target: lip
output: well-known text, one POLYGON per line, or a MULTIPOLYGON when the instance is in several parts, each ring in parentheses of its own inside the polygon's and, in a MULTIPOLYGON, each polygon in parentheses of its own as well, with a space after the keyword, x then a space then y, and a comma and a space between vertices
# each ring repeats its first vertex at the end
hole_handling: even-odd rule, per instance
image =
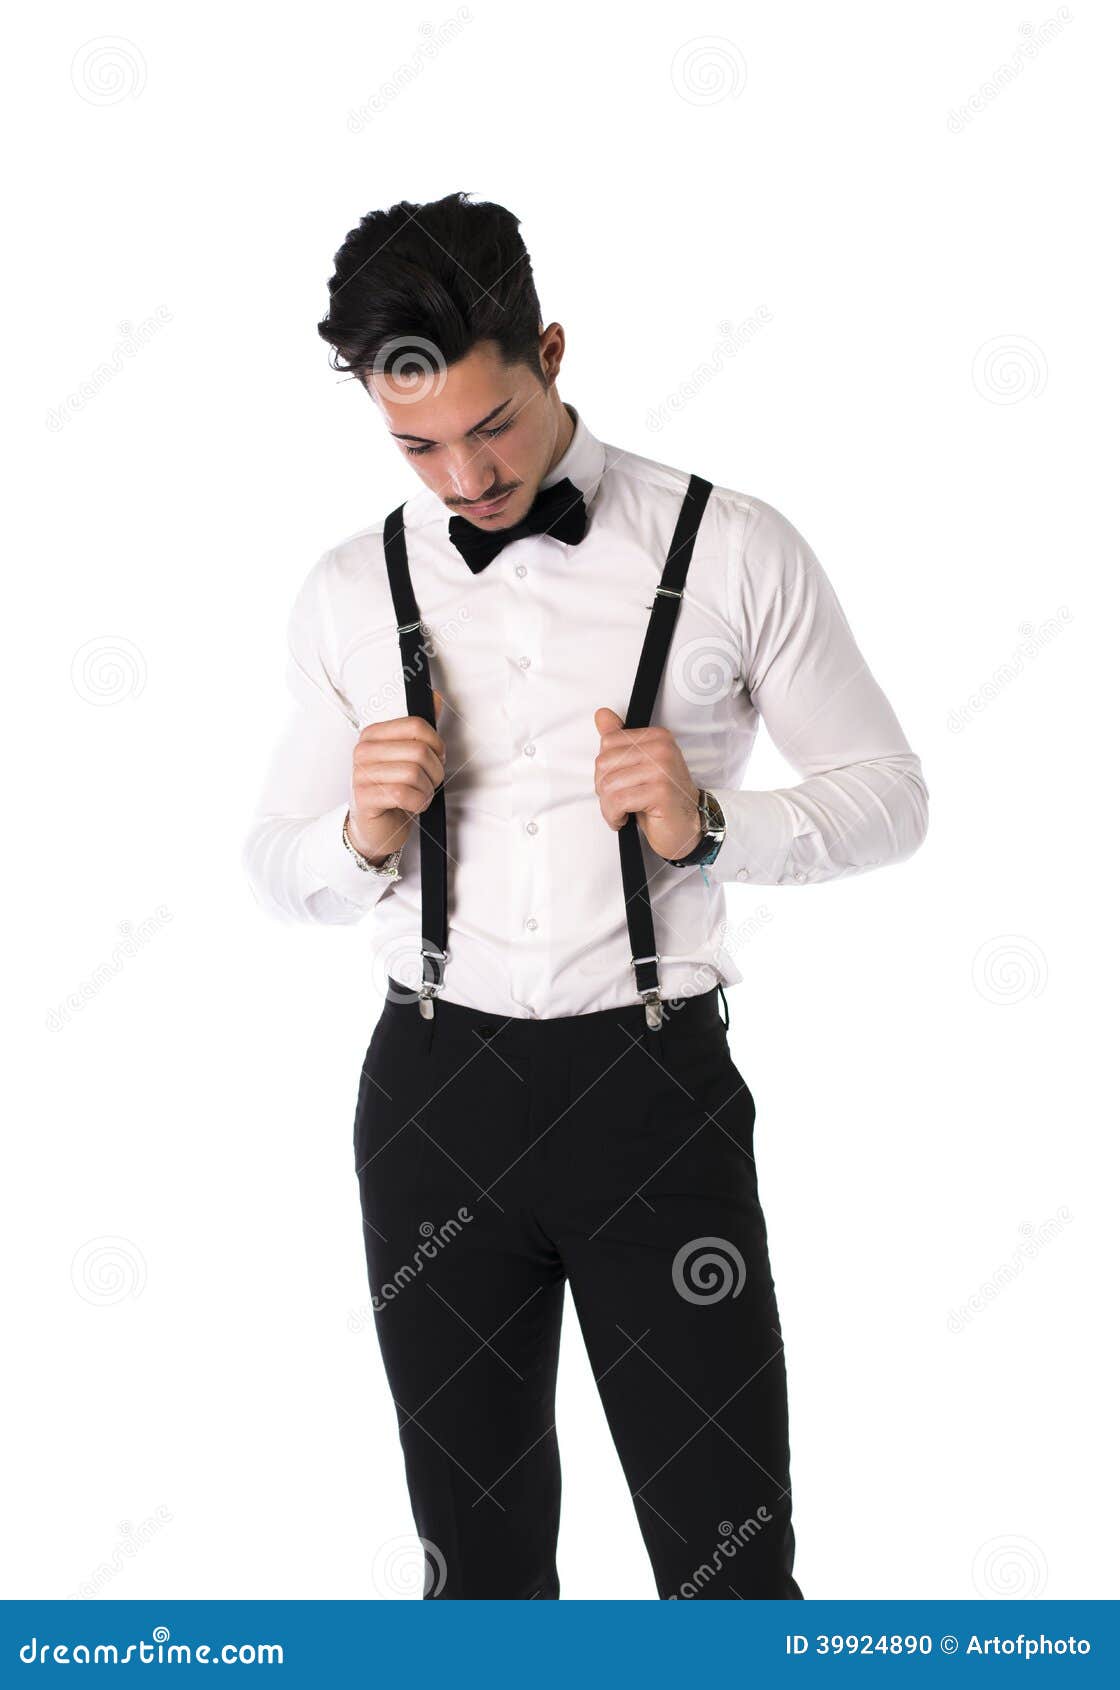
POLYGON ((512 495, 512 491, 500 499, 489 504, 472 506, 462 513, 471 517, 496 515, 505 507, 512 495))

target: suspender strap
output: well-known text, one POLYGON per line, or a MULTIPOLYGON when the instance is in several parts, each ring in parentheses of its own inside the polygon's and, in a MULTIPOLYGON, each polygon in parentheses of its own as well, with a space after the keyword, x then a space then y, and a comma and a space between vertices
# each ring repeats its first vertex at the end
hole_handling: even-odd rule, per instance
MULTIPOLYGON (((445 792, 442 783, 437 789, 427 810, 419 815, 422 928, 422 969, 419 1005, 421 1014, 430 1019, 434 1012, 433 1000, 442 983, 444 962, 447 954, 448 922, 446 817, 445 792)), ((385 558, 396 617, 408 713, 436 726, 428 653, 423 643, 420 616, 410 577, 401 504, 386 520, 383 535, 385 558)))
MULTIPOLYGON (((655 596, 625 721, 627 729, 649 726, 665 667, 698 528, 712 488, 712 483, 692 474, 681 508, 667 559, 655 596)), ((637 989, 645 1003, 647 1024, 654 1028, 661 1025, 660 986, 652 912, 642 853, 641 835, 635 815, 630 814, 618 835, 628 928, 637 989)))

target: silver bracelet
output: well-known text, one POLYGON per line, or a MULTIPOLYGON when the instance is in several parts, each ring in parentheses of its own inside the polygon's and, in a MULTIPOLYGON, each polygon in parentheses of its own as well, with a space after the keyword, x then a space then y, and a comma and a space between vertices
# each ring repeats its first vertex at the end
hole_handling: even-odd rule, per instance
POLYGON ((379 865, 364 857, 353 844, 348 833, 348 825, 349 812, 347 811, 343 821, 342 834, 343 842, 353 859, 363 871, 380 875, 386 878, 395 880, 400 878, 399 865, 402 848, 398 848, 379 865))

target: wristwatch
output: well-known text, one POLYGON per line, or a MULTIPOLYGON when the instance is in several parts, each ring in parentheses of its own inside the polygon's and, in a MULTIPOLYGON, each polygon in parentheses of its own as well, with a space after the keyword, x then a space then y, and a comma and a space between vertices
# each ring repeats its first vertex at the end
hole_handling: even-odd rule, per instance
POLYGON ((665 859, 673 866, 683 867, 714 862, 725 837, 726 827, 724 815, 718 802, 711 792, 700 788, 697 805, 702 833, 700 841, 687 855, 679 859, 665 859))
POLYGON ((350 839, 347 826, 349 815, 348 810, 343 821, 342 836, 344 844, 352 857, 362 870, 395 880, 400 878, 399 867, 401 848, 397 849, 380 864, 376 864, 359 853, 350 839))

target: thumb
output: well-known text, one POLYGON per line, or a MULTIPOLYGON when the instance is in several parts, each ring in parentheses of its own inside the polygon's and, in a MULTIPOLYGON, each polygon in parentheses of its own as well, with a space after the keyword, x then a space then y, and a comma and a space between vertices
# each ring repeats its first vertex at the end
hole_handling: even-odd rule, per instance
POLYGON ((596 710, 594 718, 595 726, 600 735, 623 728, 624 722, 617 712, 608 707, 601 707, 596 710))
POLYGON ((443 695, 438 689, 433 687, 432 695, 433 699, 434 713, 437 723, 444 701, 443 695))

